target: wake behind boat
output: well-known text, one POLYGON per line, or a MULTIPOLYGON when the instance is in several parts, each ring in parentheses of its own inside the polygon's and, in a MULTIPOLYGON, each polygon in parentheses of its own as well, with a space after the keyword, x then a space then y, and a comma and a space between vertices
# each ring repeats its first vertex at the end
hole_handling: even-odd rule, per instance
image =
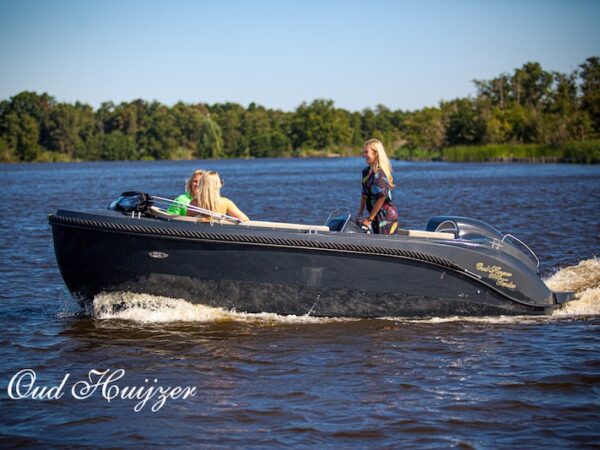
POLYGON ((250 313, 268 312, 284 315, 309 315, 329 317, 397 317, 547 314, 572 297, 571 292, 552 292, 540 278, 537 257, 525 244, 510 235, 505 235, 481 221, 463 217, 441 216, 430 219, 425 230, 405 230, 400 235, 388 236, 362 233, 349 213, 332 212, 323 226, 259 221, 241 222, 211 212, 210 222, 170 214, 155 205, 169 200, 135 192, 123 193, 107 210, 84 212, 60 210, 49 216, 57 261, 66 286, 82 305, 90 304, 100 292, 130 292, 181 298, 193 303, 250 313))

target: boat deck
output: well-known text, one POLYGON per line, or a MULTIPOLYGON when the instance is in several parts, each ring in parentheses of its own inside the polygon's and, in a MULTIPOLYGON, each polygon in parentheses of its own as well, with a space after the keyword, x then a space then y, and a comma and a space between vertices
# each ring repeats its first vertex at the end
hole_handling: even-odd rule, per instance
MULTIPOLYGON (((169 220, 202 223, 210 222, 222 225, 250 228, 279 229, 283 230, 300 231, 309 233, 328 232, 332 232, 328 226, 278 222, 252 220, 244 222, 240 222, 224 219, 216 219, 201 217, 184 216, 173 214, 155 206, 148 207, 149 214, 155 217, 169 220)), ((434 232, 419 230, 399 230, 397 234, 419 238, 424 238, 445 239, 450 240, 455 239, 454 233, 440 232, 434 232)))

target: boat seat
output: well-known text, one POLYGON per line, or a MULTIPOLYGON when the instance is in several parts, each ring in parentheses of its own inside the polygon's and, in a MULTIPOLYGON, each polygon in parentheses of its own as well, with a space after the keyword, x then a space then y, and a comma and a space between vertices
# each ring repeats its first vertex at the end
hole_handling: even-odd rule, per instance
POLYGON ((318 231, 329 232, 330 230, 329 226, 319 225, 310 225, 302 224, 286 223, 278 222, 260 221, 256 221, 250 220, 250 221, 239 223, 240 226, 256 227, 274 229, 284 229, 314 232, 318 231))
POLYGON ((148 209, 148 213, 153 216, 177 221, 200 222, 209 222, 224 225, 236 225, 248 227, 253 227, 273 229, 285 229, 297 231, 304 231, 313 232, 322 231, 326 232, 330 231, 329 227, 320 225, 311 225, 288 223, 261 221, 256 221, 252 220, 240 223, 224 219, 211 219, 207 217, 202 217, 184 216, 173 214, 155 206, 150 206, 148 209))
POLYGON ((162 209, 155 206, 151 206, 146 210, 151 216, 173 220, 180 221, 195 222, 199 222, 198 218, 190 216, 184 216, 170 213, 162 209))
POLYGON ((455 235, 453 233, 441 232, 433 232, 418 230, 407 230, 409 237, 430 238, 451 240, 455 239, 455 235))

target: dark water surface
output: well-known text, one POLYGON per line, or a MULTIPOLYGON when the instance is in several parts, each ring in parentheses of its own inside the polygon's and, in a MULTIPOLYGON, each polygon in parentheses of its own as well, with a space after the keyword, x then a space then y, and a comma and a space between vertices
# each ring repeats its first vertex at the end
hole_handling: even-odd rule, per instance
POLYGON ((423 228, 429 216, 443 214, 464 215, 481 219, 529 243, 541 260, 542 274, 556 287, 576 290, 578 300, 567 309, 549 317, 352 320, 237 314, 195 306, 173 299, 131 296, 132 309, 121 314, 83 314, 65 288, 55 262, 47 215, 59 208, 91 209, 107 205, 120 191, 137 190, 173 197, 182 191, 186 176, 196 167, 218 170, 225 179, 224 193, 254 219, 321 224, 334 207, 359 208, 361 158, 332 159, 0 165, 0 190, 5 201, 0 223, 0 447, 22 446, 43 448, 114 447, 154 448, 164 446, 227 448, 282 447, 379 448, 383 447, 480 448, 576 448, 600 446, 600 260, 600 167, 571 165, 395 163, 396 197, 404 228, 423 228), (36 373, 38 388, 57 386, 67 377, 58 397, 44 400, 9 398, 9 387, 15 395, 15 374, 27 368, 36 373), (195 396, 167 399, 160 409, 158 394, 136 409, 143 396, 160 387, 195 388, 195 396), (94 370, 116 375, 124 369, 122 378, 86 393, 82 384, 94 370), (138 399, 119 398, 137 387, 138 399))

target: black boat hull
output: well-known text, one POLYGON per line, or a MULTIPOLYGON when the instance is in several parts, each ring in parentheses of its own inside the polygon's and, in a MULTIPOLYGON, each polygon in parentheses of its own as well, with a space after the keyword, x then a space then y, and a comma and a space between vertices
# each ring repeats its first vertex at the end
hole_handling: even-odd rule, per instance
MULTIPOLYGON (((267 313, 340 317, 398 317, 546 314, 556 307, 550 291, 544 292, 545 286, 536 287, 545 298, 541 304, 534 305, 527 299, 512 298, 447 259, 421 251, 399 249, 394 252, 358 251, 346 250, 347 245, 327 245, 329 237, 290 237, 286 240, 264 238, 264 234, 242 239, 241 235, 231 236, 204 224, 209 233, 187 236, 189 224, 160 223, 161 227, 170 227, 168 234, 154 223, 162 221, 141 219, 137 228, 123 222, 131 219, 103 218, 72 214, 51 216, 54 245, 58 264, 67 287, 82 304, 89 304, 101 292, 135 292, 184 299, 193 303, 251 313, 267 313), (295 245, 281 245, 289 241, 295 245)), ((423 243, 416 250, 425 249, 434 244, 423 243)))

